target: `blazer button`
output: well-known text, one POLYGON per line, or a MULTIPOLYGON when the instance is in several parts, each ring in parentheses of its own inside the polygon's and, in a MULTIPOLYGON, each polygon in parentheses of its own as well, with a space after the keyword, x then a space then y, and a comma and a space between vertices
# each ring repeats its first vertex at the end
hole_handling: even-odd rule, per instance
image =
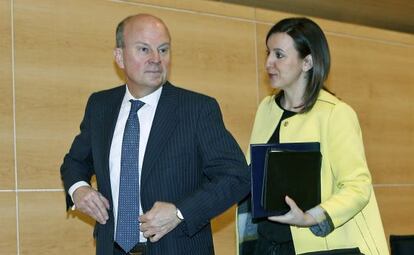
POLYGON ((285 126, 283 127, 287 127, 289 124, 288 120, 287 122, 286 120, 283 125, 285 126))

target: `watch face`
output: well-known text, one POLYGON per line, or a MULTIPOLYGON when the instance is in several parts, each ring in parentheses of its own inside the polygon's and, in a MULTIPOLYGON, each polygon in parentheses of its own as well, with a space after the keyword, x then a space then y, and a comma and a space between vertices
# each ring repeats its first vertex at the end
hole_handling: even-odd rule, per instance
POLYGON ((178 208, 177 208, 176 212, 176 216, 181 220, 185 219, 184 218, 182 214, 178 208))

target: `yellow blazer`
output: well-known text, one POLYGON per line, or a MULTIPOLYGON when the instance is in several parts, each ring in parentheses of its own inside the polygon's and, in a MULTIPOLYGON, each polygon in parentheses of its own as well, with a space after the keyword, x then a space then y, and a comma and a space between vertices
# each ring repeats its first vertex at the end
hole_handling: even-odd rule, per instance
MULTIPOLYGON (((319 142, 321 146, 322 159, 321 180, 321 206, 330 216, 334 225, 335 229, 325 237, 317 237, 307 228, 291 227, 296 254, 315 251, 333 249, 357 247, 366 255, 385 255, 389 254, 386 240, 374 192, 372 186, 370 173, 367 166, 361 132, 357 116, 351 107, 326 91, 322 90, 314 107, 307 113, 295 115, 283 121, 280 127, 280 142, 319 142)), ((274 96, 268 96, 261 103, 258 108, 250 140, 250 144, 266 143, 273 133, 284 111, 276 105, 274 96)), ((247 159, 250 163, 250 154, 248 150, 247 159)))

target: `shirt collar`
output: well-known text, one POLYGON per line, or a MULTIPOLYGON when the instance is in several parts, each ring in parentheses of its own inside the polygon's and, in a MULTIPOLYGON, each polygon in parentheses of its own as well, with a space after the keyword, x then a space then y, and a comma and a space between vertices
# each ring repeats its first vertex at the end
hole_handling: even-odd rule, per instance
POLYGON ((156 90, 150 94, 138 99, 133 96, 126 85, 126 90, 125 95, 123 100, 122 105, 128 104, 131 99, 135 100, 139 100, 147 105, 148 105, 152 107, 156 107, 159 101, 163 87, 164 86, 161 86, 156 90))

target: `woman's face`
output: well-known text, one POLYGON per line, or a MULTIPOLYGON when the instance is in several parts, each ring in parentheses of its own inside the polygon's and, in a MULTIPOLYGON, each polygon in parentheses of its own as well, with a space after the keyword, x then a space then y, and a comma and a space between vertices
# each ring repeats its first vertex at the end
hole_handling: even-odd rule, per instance
POLYGON ((275 33, 270 36, 267 42, 267 48, 268 54, 266 62, 266 68, 270 81, 271 87, 286 90, 290 90, 297 91, 297 89, 304 89, 306 86, 306 73, 304 67, 304 59, 300 57, 299 53, 295 48, 293 39, 286 33, 275 33))

